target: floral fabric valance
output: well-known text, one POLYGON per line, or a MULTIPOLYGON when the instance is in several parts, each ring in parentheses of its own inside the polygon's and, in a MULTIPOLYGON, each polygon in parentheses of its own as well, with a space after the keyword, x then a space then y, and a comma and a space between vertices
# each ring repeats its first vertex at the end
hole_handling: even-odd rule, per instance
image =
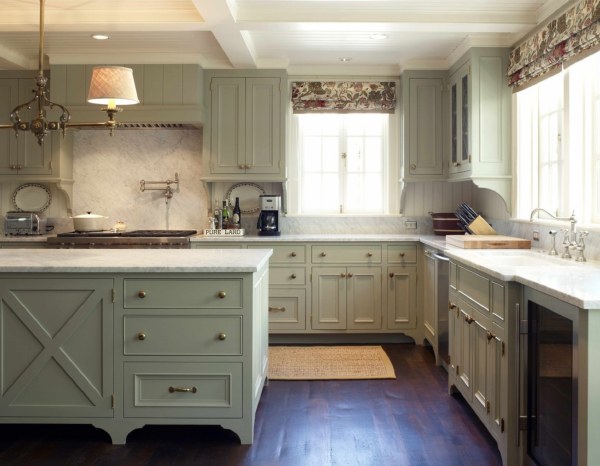
POLYGON ((396 82, 338 82, 304 81, 292 83, 292 107, 294 113, 348 113, 352 112, 371 113, 394 113, 396 105, 396 82))
POLYGON ((510 86, 516 88, 522 87, 532 80, 541 76, 559 67, 566 61, 591 48, 600 46, 600 0, 583 0, 578 3, 548 24, 542 29, 512 50, 509 60, 508 75, 510 86))

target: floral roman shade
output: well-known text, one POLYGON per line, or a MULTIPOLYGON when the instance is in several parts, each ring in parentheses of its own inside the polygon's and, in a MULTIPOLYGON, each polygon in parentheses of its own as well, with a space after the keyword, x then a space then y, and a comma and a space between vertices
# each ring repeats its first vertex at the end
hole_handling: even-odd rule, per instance
POLYGON ((294 113, 394 113, 396 105, 396 82, 367 82, 303 81, 292 83, 292 108, 294 113))
POLYGON ((582 0, 549 23, 543 28, 512 50, 510 55, 508 71, 509 85, 517 90, 525 86, 533 80, 561 67, 563 63, 588 50, 598 48, 600 44, 600 0, 582 0))

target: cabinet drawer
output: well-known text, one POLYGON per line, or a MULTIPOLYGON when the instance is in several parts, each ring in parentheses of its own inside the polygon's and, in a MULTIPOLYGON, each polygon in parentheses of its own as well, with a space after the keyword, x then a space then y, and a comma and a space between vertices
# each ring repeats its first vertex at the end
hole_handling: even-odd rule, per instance
POLYGON ((305 285, 306 281, 306 269, 303 267, 271 267, 269 271, 269 281, 270 285, 305 285))
POLYGON ((272 330, 304 330, 306 327, 306 303, 305 290, 301 289, 294 290, 292 289, 269 289, 269 328, 272 330))
POLYGON ((242 355, 242 316, 157 315, 125 315, 124 320, 124 355, 242 355))
POLYGON ((248 249, 272 249, 273 253, 270 259, 270 265, 279 264, 303 264, 306 260, 306 246, 299 244, 288 245, 266 244, 263 243, 257 244, 248 245, 248 249))
POLYGON ((124 308, 216 308, 242 308, 242 279, 189 279, 179 278, 177 279, 124 279, 124 308))
POLYGON ((334 245, 325 244, 321 245, 313 245, 311 254, 313 263, 318 264, 322 264, 337 263, 341 264, 350 263, 361 263, 370 264, 381 263, 382 257, 382 248, 380 244, 364 245, 334 245))
POLYGON ((392 264, 413 263, 417 262, 417 245, 389 245, 387 249, 387 259, 388 263, 392 264))
POLYGON ((457 270, 456 284, 459 295, 480 310, 486 313, 489 313, 490 300, 490 282, 488 278, 475 272, 462 267, 458 265, 457 270))
POLYGON ((137 362, 124 364, 124 417, 198 418, 242 418, 242 363, 173 363, 137 362))

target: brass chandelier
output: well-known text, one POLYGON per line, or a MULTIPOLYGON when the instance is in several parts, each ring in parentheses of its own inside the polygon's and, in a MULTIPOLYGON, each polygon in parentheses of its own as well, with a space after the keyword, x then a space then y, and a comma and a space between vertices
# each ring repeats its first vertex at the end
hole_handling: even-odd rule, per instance
POLYGON ((0 129, 13 129, 17 138, 20 132, 29 131, 35 135, 40 146, 42 145, 45 137, 50 131, 61 130, 64 136, 66 129, 70 127, 106 127, 112 135, 115 128, 119 126, 115 119, 115 114, 123 110, 116 105, 131 105, 139 103, 131 69, 119 66, 102 66, 94 67, 92 74, 87 101, 94 104, 106 105, 101 110, 107 112, 108 121, 97 123, 71 123, 69 110, 62 105, 51 101, 48 97, 48 79, 44 74, 43 66, 44 52, 44 24, 45 0, 40 0, 39 47, 38 75, 35 79, 36 88, 32 91, 35 95, 31 100, 19 105, 12 110, 10 117, 11 124, 0 124, 0 129), (47 110, 56 108, 61 112, 58 121, 47 121, 47 110), (32 110, 32 106, 36 108, 37 112, 30 121, 23 121, 21 117, 21 111, 32 110))

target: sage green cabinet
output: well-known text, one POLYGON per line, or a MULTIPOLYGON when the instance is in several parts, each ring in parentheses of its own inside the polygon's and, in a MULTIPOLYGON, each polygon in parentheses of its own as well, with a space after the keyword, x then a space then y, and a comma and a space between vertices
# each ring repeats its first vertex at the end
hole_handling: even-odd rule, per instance
POLYGON ((268 181, 284 180, 285 176, 284 160, 285 132, 286 74, 282 71, 262 71, 251 74, 232 71, 211 71, 206 74, 207 89, 206 94, 207 105, 210 110, 210 117, 204 131, 205 177, 208 181, 249 179, 268 181))
POLYGON ((387 329, 415 329, 417 325, 417 269, 416 265, 407 265, 405 266, 393 266, 387 268, 387 329))
POLYGON ((513 282, 503 282, 477 270, 463 265, 455 261, 450 262, 449 323, 450 356, 449 377, 449 386, 451 390, 456 389, 461 393, 496 440, 505 464, 514 464, 507 458, 513 458, 516 453, 515 437, 508 434, 517 432, 517 419, 510 414, 516 411, 516 395, 517 373, 515 369, 518 334, 512 330, 517 323, 514 310, 521 304, 521 287, 513 282))
POLYGON ((443 119, 443 91, 445 72, 441 71, 405 71, 402 76, 402 95, 404 119, 404 181, 431 179, 442 179, 444 174, 443 144, 444 140, 443 119))
POLYGON ((472 180, 477 186, 493 190, 501 196, 510 207, 511 201, 512 159, 511 154, 511 92, 505 81, 505 71, 507 66, 509 50, 504 48, 473 48, 463 55, 451 68, 448 75, 449 83, 448 95, 449 121, 449 172, 450 180, 472 180))
POLYGON ((32 422, 45 422, 49 418, 110 418, 114 417, 113 396, 113 304, 112 299, 113 279, 71 278, 66 279, 42 277, 38 278, 17 277, 3 276, 0 282, 0 360, 3 368, 0 373, 2 392, 0 399, 0 417, 14 420, 25 417, 32 422))
POLYGON ((359 330, 363 329, 372 330, 381 328, 382 309, 381 304, 381 267, 353 266, 351 267, 312 267, 312 328, 320 330, 359 330))

